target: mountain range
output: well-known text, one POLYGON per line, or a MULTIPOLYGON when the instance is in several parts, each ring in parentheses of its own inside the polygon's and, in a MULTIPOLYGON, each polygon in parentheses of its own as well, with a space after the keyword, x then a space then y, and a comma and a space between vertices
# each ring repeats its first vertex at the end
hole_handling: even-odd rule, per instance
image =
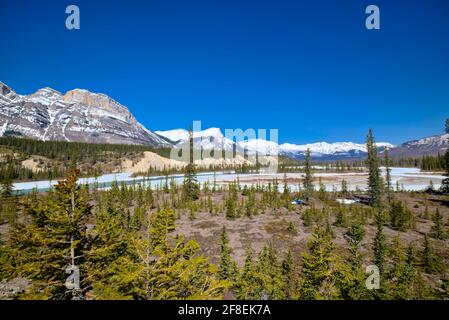
POLYGON ((0 136, 11 136, 26 137, 45 141, 52 140, 107 143, 140 144, 155 146, 170 146, 171 142, 147 129, 134 118, 127 108, 111 98, 103 94, 92 93, 86 90, 75 89, 63 94, 51 88, 43 88, 30 95, 20 95, 0 81, 0 136))
MULTIPOLYGON (((153 131, 140 124, 126 107, 105 94, 95 93, 81 89, 74 89, 63 94, 51 88, 43 88, 30 95, 21 95, 5 84, 0 81, 0 136, 7 136, 24 137, 46 141, 53 140, 104 143, 140 144, 158 147, 170 147, 183 144, 188 140, 188 131, 184 129, 178 129, 163 131, 153 131)), ((208 149, 219 148, 228 151, 235 149, 248 153, 273 154, 277 153, 284 156, 301 160, 309 147, 312 156, 317 160, 329 161, 333 160, 360 159, 366 155, 366 148, 365 144, 350 142, 337 142, 333 143, 321 142, 301 145, 288 143, 280 144, 270 141, 259 139, 253 139, 235 142, 225 137, 219 128, 210 128, 202 131, 194 132, 194 144, 196 148, 208 149)), ((392 157, 417 157, 445 152, 448 147, 449 134, 434 136, 408 142, 395 146, 387 142, 377 142, 377 147, 381 151, 385 148, 389 148, 392 157)))
MULTIPOLYGON (((365 144, 359 144, 351 142, 342 142, 330 143, 322 142, 309 144, 299 145, 287 143, 281 144, 271 141, 260 139, 252 139, 244 141, 239 141, 235 143, 230 139, 224 136, 219 128, 211 128, 206 130, 194 132, 193 138, 195 148, 201 148, 205 150, 222 147, 223 150, 229 151, 233 150, 234 143, 241 152, 265 154, 277 154, 297 159, 301 159, 305 157, 307 149, 310 149, 312 157, 323 160, 350 159, 362 158, 366 153, 366 148, 365 144)), ((164 131, 156 131, 157 134, 173 141, 177 144, 181 145, 189 139, 188 130, 180 129, 164 131)), ((377 143, 379 150, 383 150, 385 147, 394 148, 394 145, 385 142, 377 143)))

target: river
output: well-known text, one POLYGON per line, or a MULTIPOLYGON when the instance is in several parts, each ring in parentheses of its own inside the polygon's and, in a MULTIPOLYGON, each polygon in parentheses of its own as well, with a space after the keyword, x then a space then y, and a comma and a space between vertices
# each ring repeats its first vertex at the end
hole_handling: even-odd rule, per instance
MULTIPOLYGON (((402 189, 408 191, 418 191, 426 189, 429 185, 431 180, 436 189, 440 187, 442 181, 445 177, 438 173, 422 172, 416 168, 391 168, 391 177, 393 187, 399 186, 402 189)), ((238 179, 242 185, 267 184, 275 179, 279 180, 280 188, 282 192, 284 175, 283 173, 274 174, 270 173, 253 174, 238 174, 231 172, 207 172, 197 174, 198 182, 203 183, 208 181, 213 184, 214 178, 219 185, 225 184, 238 179)), ((80 184, 89 184, 90 188, 97 184, 100 189, 109 189, 115 180, 119 183, 125 182, 127 185, 140 184, 154 188, 162 186, 165 182, 166 176, 145 177, 139 176, 133 178, 132 173, 123 172, 119 173, 106 174, 96 177, 84 178, 78 179, 80 184)), ((361 172, 348 172, 340 173, 314 172, 315 182, 315 187, 318 188, 318 179, 321 179, 327 191, 340 190, 342 180, 346 180, 349 190, 366 189, 367 173, 361 172)), ((19 194, 25 194, 30 192, 34 189, 39 192, 44 192, 49 190, 53 186, 57 184, 57 180, 46 180, 42 181, 18 182, 13 184, 14 190, 19 194)), ((289 187, 293 192, 298 190, 303 177, 303 173, 288 173, 286 176, 289 187)), ((178 174, 168 176, 169 181, 174 180, 178 185, 182 184, 183 179, 183 175, 178 174)), ((385 171, 382 167, 382 174, 385 175, 385 171)))

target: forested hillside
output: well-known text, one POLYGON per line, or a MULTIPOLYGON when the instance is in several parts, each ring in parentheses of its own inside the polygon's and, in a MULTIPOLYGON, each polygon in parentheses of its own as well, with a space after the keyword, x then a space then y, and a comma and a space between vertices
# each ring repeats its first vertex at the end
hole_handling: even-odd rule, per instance
POLYGON ((15 180, 38 179, 47 179, 62 178, 69 168, 76 166, 81 170, 82 175, 97 175, 114 171, 119 168, 123 159, 127 158, 137 160, 143 156, 143 152, 148 151, 155 153, 168 158, 171 150, 167 148, 154 148, 149 146, 120 144, 101 144, 54 141, 41 141, 22 138, 4 137, 0 137, 0 160, 3 164, 0 168, 0 179, 7 178, 15 180), (25 160, 30 160, 31 164, 36 163, 33 168, 22 165, 25 160))

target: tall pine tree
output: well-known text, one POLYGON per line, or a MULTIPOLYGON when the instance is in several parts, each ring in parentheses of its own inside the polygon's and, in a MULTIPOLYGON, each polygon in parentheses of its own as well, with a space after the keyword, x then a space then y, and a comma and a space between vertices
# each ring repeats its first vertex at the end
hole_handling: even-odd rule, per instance
POLYGON ((369 173, 368 182, 368 193, 369 197, 370 205, 375 207, 379 207, 381 203, 381 190, 382 188, 381 183, 381 179, 379 166, 378 151, 375 142, 372 129, 369 129, 366 141, 367 153, 367 164, 369 173))

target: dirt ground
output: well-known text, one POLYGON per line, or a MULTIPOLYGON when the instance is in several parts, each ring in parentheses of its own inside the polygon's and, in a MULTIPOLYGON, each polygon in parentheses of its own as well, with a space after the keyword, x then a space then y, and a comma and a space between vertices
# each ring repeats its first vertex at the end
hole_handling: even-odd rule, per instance
MULTIPOLYGON (((233 249, 233 257, 239 265, 243 264, 246 248, 250 245, 256 254, 269 240, 282 256, 289 248, 299 258, 300 254, 306 249, 306 245, 312 234, 313 226, 304 226, 300 213, 307 208, 298 206, 291 213, 284 209, 276 213, 272 212, 256 215, 251 218, 246 217, 229 220, 221 213, 214 216, 207 212, 197 212, 195 220, 190 220, 187 213, 183 213, 176 223, 176 233, 185 235, 187 239, 194 239, 200 243, 204 254, 210 257, 215 262, 219 259, 220 251, 220 234, 223 226, 226 226, 230 244, 233 249), (288 231, 288 222, 293 222, 296 228, 296 234, 288 231)), ((385 223, 384 232, 389 242, 399 233, 402 246, 406 247, 412 241, 420 251, 424 238, 424 234, 429 232, 433 223, 431 219, 437 207, 443 216, 446 230, 448 230, 449 216, 449 201, 446 197, 429 195, 422 193, 403 193, 395 193, 396 199, 403 201, 415 217, 416 221, 415 229, 402 232, 394 230, 385 223), (429 216, 426 220, 423 216, 426 205, 428 208, 429 216)), ((366 233, 361 249, 365 256, 366 263, 370 260, 372 253, 372 243, 377 229, 371 218, 365 228, 366 233)), ((336 251, 338 255, 343 256, 348 253, 344 234, 348 229, 343 227, 335 227, 335 237, 336 251)), ((442 240, 430 239, 436 254, 440 256, 449 264, 449 240, 442 240)), ((318 200, 314 200, 314 204, 318 209, 324 204, 318 200)), ((356 208, 369 208, 357 203, 356 208)), ((335 218, 331 213, 331 223, 335 218)))

